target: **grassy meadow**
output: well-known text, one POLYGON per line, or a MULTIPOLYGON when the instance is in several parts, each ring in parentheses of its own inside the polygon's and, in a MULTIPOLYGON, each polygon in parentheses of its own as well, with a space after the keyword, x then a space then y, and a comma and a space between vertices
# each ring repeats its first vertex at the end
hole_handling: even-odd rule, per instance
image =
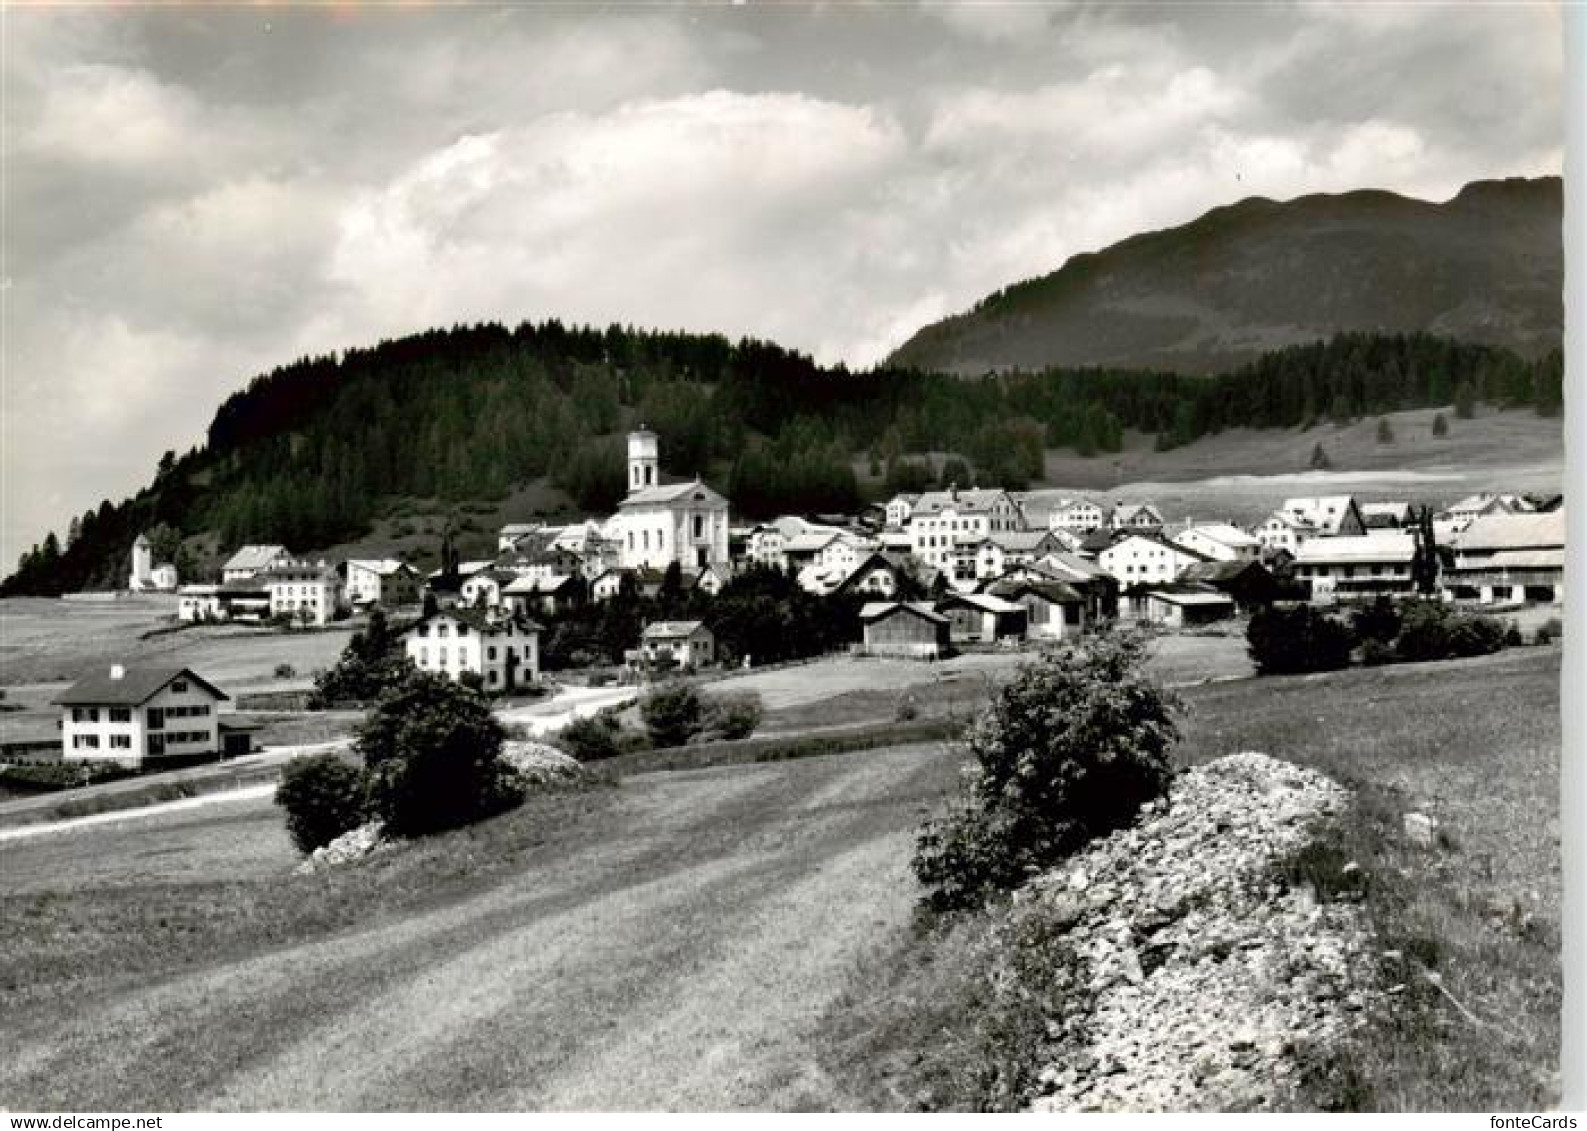
MULTIPOLYGON (((1337 869, 1354 860, 1366 874, 1365 907, 1382 944, 1384 985, 1401 987, 1359 1040, 1327 1062, 1310 1065, 1301 1106, 1369 1110, 1539 1110, 1557 1103, 1561 996, 1559 810, 1559 647, 1517 649, 1476 659, 1207 684, 1181 690, 1186 707, 1176 761, 1185 767, 1244 749, 1262 751, 1327 773, 1355 789, 1355 803, 1343 825, 1327 833, 1317 857, 1337 869), (1405 841, 1401 819, 1408 810, 1426 813, 1439 821, 1437 847, 1423 851, 1405 841)), ((976 1107, 1009 1075, 1027 1071, 1044 1031, 1041 1018, 994 1009, 980 975, 987 915, 940 934, 903 934, 853 975, 849 991, 825 1017, 824 1067, 834 1079, 839 1108, 976 1107)))

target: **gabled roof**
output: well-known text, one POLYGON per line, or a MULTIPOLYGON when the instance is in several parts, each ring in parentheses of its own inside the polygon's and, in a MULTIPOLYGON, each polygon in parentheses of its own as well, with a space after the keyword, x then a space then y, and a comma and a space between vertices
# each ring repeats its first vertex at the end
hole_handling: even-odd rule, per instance
POLYGON ((708 504, 727 506, 727 500, 720 494, 699 480, 695 480, 646 488, 631 494, 619 503, 619 509, 643 506, 668 504, 691 498, 699 492, 700 500, 708 504))
POLYGON ((420 626, 436 620, 455 620, 474 628, 484 635, 490 635, 504 630, 513 624, 522 631, 541 632, 545 628, 534 620, 521 616, 510 616, 494 619, 485 612, 462 606, 455 606, 438 610, 413 622, 401 631, 401 635, 406 636, 416 631, 420 626))
POLYGON ((645 626, 642 633, 642 639, 670 639, 683 638, 691 636, 706 626, 700 620, 689 620, 687 621, 668 621, 654 622, 645 626))
POLYGON ((1178 606, 1202 606, 1233 605, 1233 599, 1224 593, 1205 589, 1173 588, 1153 588, 1145 590, 1142 596, 1178 606))
POLYGON ((861 620, 866 622, 879 620, 898 612, 905 612, 937 624, 947 624, 947 619, 933 609, 930 604, 922 602, 871 602, 862 606, 859 615, 861 620))
POLYGON ((1099 552, 1099 556, 1115 548, 1124 546, 1133 541, 1144 541, 1174 553, 1198 561, 1210 560, 1208 555, 1171 541, 1162 535, 1145 531, 1132 531, 1122 535, 1107 548, 1099 552))
POLYGON ((172 666, 128 667, 120 678, 113 678, 108 669, 83 678, 54 699, 53 703, 66 706, 80 705, 138 706, 147 701, 173 681, 184 676, 205 689, 218 699, 225 700, 231 697, 189 668, 172 666))
POLYGON ((349 569, 360 568, 384 577, 405 571, 416 575, 417 571, 409 564, 396 559, 348 559, 344 565, 349 569))
POLYGON ((1123 523, 1132 521, 1135 517, 1146 516, 1159 524, 1163 524, 1163 517, 1158 509, 1152 504, 1147 502, 1136 504, 1120 504, 1113 509, 1112 520, 1116 523, 1123 523))
POLYGON ((1415 536, 1405 532, 1389 530, 1376 530, 1363 535, 1310 538, 1301 545, 1296 557, 1297 564, 1371 562, 1409 562, 1415 557, 1415 536))
POLYGON ((1563 510, 1549 512, 1517 514, 1487 514, 1475 518, 1467 528, 1455 538, 1454 545, 1458 551, 1555 549, 1565 546, 1566 516, 1563 510))
POLYGON ((814 531, 799 534, 785 542, 784 552, 791 553, 816 552, 824 548, 841 535, 839 531, 814 531))
POLYGON ((285 546, 271 545, 249 544, 239 548, 225 564, 222 570, 262 570, 277 558, 287 554, 285 546))
POLYGON ((1184 568, 1179 575, 1179 580, 1186 582, 1203 582, 1210 583, 1231 581, 1250 571, 1255 570, 1265 574, 1271 574, 1260 562, 1250 559, 1239 559, 1228 561, 1204 561, 1192 563, 1184 568))
POLYGON ((1189 526, 1180 533, 1181 537, 1195 534, 1230 547, 1250 547, 1258 544, 1258 540, 1247 532, 1227 523, 1209 523, 1189 526))
POLYGON ((1019 610, 1020 606, 991 593, 957 593, 946 595, 938 602, 939 611, 944 605, 962 604, 993 613, 1007 613, 1019 610))
POLYGON ((1005 491, 998 489, 968 489, 953 491, 932 491, 921 494, 912 511, 914 516, 935 514, 950 509, 962 514, 988 512, 999 502, 1013 503, 1005 491))
POLYGON ((1054 604, 1083 604, 1085 599, 1073 587, 1063 581, 1053 580, 1029 580, 1012 578, 993 582, 985 591, 1005 600, 1013 601, 1023 596, 1034 594, 1054 604))

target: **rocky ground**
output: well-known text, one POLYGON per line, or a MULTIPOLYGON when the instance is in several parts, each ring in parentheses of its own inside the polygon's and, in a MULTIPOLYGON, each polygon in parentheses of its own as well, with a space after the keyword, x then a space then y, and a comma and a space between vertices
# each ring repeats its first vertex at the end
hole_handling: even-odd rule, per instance
POLYGON ((1325 776, 1258 753, 1228 756, 1179 776, 1166 803, 1158 801, 1137 825, 1107 838, 1030 885, 1020 897, 1067 929, 1063 952, 1076 965, 1070 1008, 1048 1024, 1053 1045, 1034 1110, 1258 1110, 1290 1107, 1299 1065, 1357 1026, 1372 997, 1375 954, 1359 905, 1349 898, 1353 863, 1333 862, 1322 901, 1293 865, 1319 823, 1341 812, 1349 794, 1325 776))

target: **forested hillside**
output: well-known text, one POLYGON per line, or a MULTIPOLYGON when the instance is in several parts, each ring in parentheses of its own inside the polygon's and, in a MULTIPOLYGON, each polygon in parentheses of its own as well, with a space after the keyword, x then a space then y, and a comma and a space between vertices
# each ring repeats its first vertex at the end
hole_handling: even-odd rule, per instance
POLYGON ((1045 447, 1072 447, 1083 454, 1116 450, 1125 427, 1157 434, 1159 446, 1174 446, 1229 427, 1284 428, 1426 405, 1481 401, 1559 413, 1563 364, 1558 350, 1534 362, 1498 348, 1463 344, 1426 335, 1350 335, 1278 351, 1234 371, 1211 378, 1097 369, 1013 373, 979 383, 901 368, 850 373, 767 343, 688 334, 570 328, 552 323, 436 330, 335 357, 306 358, 259 377, 219 408, 202 447, 163 458, 152 485, 118 505, 106 501, 26 553, 0 595, 46 594, 123 584, 130 543, 139 531, 154 530, 156 558, 178 557, 182 538, 212 531, 226 547, 249 541, 280 542, 301 553, 353 538, 400 499, 499 499, 514 486, 546 477, 593 514, 609 510, 624 492, 623 432, 641 422, 662 434, 663 469, 678 476, 704 472, 729 493, 737 517, 854 509, 861 501, 851 461, 867 452, 892 487, 918 486, 922 470, 910 454, 947 450, 961 455, 977 481, 1021 488, 1040 478, 1045 447))

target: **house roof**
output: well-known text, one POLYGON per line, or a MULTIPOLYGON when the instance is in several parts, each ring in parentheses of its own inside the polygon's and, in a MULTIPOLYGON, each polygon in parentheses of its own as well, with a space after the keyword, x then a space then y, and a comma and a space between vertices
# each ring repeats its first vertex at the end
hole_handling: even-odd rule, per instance
POLYGON ((405 571, 412 573, 418 572, 413 567, 404 562, 394 559, 348 559, 345 564, 348 569, 359 568, 375 573, 381 576, 388 576, 405 571))
POLYGON ((285 546, 271 545, 249 544, 239 548, 223 567, 224 570, 262 570, 277 558, 287 554, 285 546))
POLYGON ((937 624, 947 624, 947 619, 933 609, 929 604, 921 602, 871 602, 862 606, 859 615, 861 620, 866 622, 879 620, 898 612, 905 612, 937 624))
POLYGON ((830 544, 833 540, 839 537, 840 531, 815 531, 802 533, 786 540, 784 547, 785 552, 791 553, 816 552, 830 544))
POLYGON ((1455 549, 1462 551, 1538 549, 1562 548, 1565 544, 1565 511, 1559 510, 1539 513, 1482 515, 1474 519, 1466 529, 1455 538, 1455 549))
POLYGON ((1182 531, 1180 536, 1187 536, 1193 533, 1230 547, 1250 547, 1258 544, 1258 540, 1247 532, 1227 523, 1209 523, 1189 526, 1182 531))
POLYGON ((1158 600, 1178 606, 1206 606, 1227 605, 1232 606, 1233 602, 1229 596, 1220 592, 1203 590, 1163 589, 1151 589, 1142 594, 1149 599, 1158 600))
POLYGON ((1120 538, 1105 549, 1099 552, 1099 556, 1116 548, 1124 546, 1133 541, 1144 541, 1179 555, 1198 561, 1209 560, 1208 556, 1191 548, 1171 541, 1162 535, 1148 532, 1132 532, 1120 538))
POLYGON ((1316 524, 1292 512, 1280 509, 1270 513, 1264 521, 1262 525, 1277 521, 1293 529, 1308 531, 1313 531, 1317 529, 1316 524))
POLYGON ((654 622, 646 626, 642 633, 642 639, 672 639, 692 636, 706 626, 700 620, 690 620, 686 621, 668 621, 654 622))
POLYGON ((954 491, 932 491, 923 493, 915 503, 913 515, 931 515, 950 509, 960 513, 990 512, 997 503, 1005 501, 1012 503, 1006 492, 998 489, 967 489, 954 491))
POLYGON ((483 634, 488 635, 502 631, 512 623, 523 631, 539 632, 544 631, 544 626, 533 620, 522 616, 493 619, 485 612, 461 606, 455 606, 438 610, 415 621, 402 630, 401 635, 406 636, 417 630, 420 626, 435 620, 447 619, 459 621, 474 628, 483 634))
POLYGON ((698 492, 702 501, 712 505, 727 506, 727 499, 698 479, 689 481, 655 486, 632 493, 619 503, 619 509, 643 506, 668 504, 679 501, 698 492))
POLYGON ((1189 582, 1225 582, 1233 580, 1252 570, 1269 573, 1262 564, 1254 560, 1244 559, 1228 561, 1205 561, 1192 563, 1184 568, 1179 575, 1181 580, 1189 582))
POLYGON ((994 581, 985 591, 1004 600, 1014 600, 1029 594, 1037 595, 1054 604, 1080 604, 1085 600, 1075 589, 1063 581, 1053 580, 1040 581, 1016 579, 994 581))
POLYGON ((1161 513, 1154 505, 1148 502, 1136 504, 1120 504, 1114 508, 1112 518, 1115 523, 1131 522, 1135 517, 1145 515, 1160 524, 1164 521, 1161 513))
POLYGON ((88 705, 137 706, 147 701, 178 677, 185 676, 205 689, 218 699, 230 699, 227 694, 188 668, 176 666, 127 667, 120 678, 113 678, 109 669, 82 678, 52 701, 58 705, 88 705))
POLYGON ((1296 556, 1297 564, 1316 564, 1370 562, 1410 562, 1415 556, 1415 538, 1412 534, 1391 530, 1376 530, 1363 535, 1312 538, 1302 544, 1296 556))
POLYGON ((989 612, 1001 614, 1020 610, 1020 606, 989 592, 979 593, 968 592, 945 595, 938 603, 939 612, 943 605, 964 604, 989 612))
POLYGON ((535 594, 553 594, 573 579, 569 575, 554 575, 548 578, 521 576, 514 575, 513 580, 502 589, 503 595, 519 596, 535 594))

